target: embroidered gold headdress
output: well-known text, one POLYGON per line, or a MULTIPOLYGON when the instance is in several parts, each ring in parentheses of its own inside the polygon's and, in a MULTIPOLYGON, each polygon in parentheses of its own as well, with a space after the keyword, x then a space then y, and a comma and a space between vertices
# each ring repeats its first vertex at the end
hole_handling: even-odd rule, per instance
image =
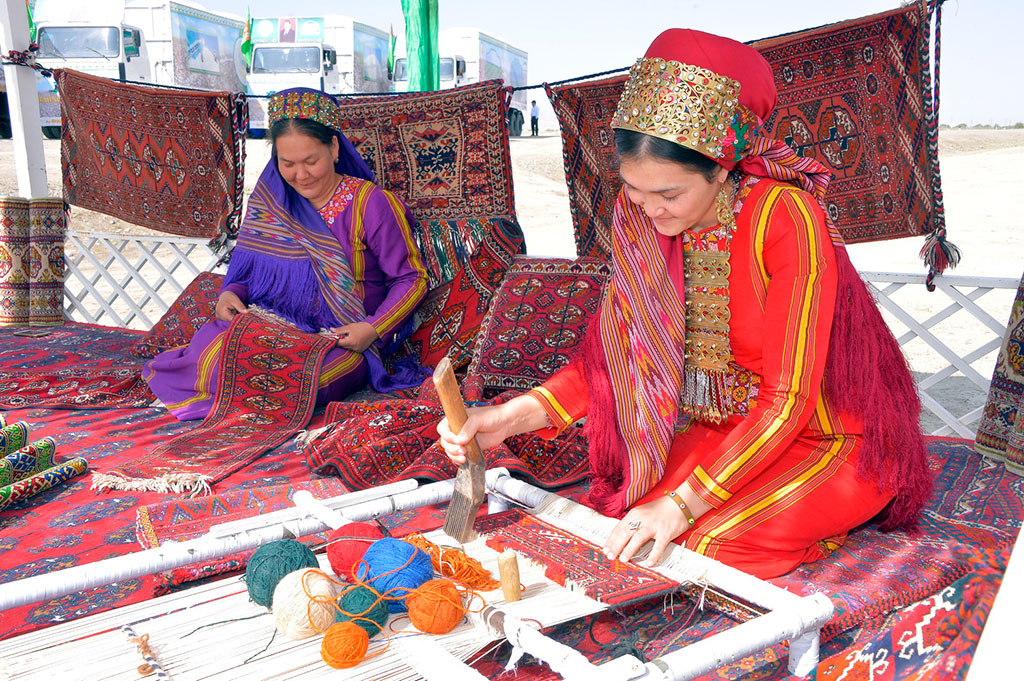
POLYGON ((342 121, 340 109, 335 101, 328 95, 319 91, 303 88, 299 88, 276 93, 271 97, 268 107, 269 124, 272 125, 283 119, 301 118, 315 121, 333 130, 340 130, 342 121))
POLYGON ((760 122, 751 111, 739 103, 741 83, 702 67, 656 57, 642 57, 633 65, 610 127, 636 131, 680 144, 717 161, 734 162, 742 156, 746 132, 759 126, 760 122))

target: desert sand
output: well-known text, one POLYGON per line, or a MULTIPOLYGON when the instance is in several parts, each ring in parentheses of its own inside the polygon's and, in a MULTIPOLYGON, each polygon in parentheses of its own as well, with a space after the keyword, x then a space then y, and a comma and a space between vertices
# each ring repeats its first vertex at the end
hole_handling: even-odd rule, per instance
MULTIPOLYGON (((1024 130, 971 130, 949 129, 940 132, 940 157, 949 239, 963 250, 963 259, 953 276, 990 277, 1019 280, 1024 269, 1024 194, 1024 130)), ((517 212, 531 255, 575 257, 572 223, 562 161, 561 138, 556 130, 546 130, 538 137, 511 138, 511 148, 517 212)), ((924 273, 918 254, 922 241, 919 237, 850 246, 851 257, 859 270, 873 272, 924 273)), ((963 311, 930 329, 961 357, 995 336, 963 311)), ((942 405, 958 416, 983 405, 986 393, 958 372, 931 390, 942 405)), ((923 286, 913 285, 902 288, 893 298, 922 321, 949 305, 949 299, 940 293, 928 293, 923 286)), ((136 233, 148 231, 98 213, 72 208, 70 227, 80 232, 91 230, 110 233, 136 233)), ((921 378, 941 370, 948 362, 918 339, 903 347, 914 370, 921 378)), ((1006 323, 1016 287, 993 291, 975 301, 1002 325, 1006 323)), ((246 192, 251 191, 270 153, 266 141, 250 139, 247 145, 246 192)), ((11 140, 0 141, 0 196, 18 195, 11 140)), ((59 141, 44 141, 50 194, 60 195, 59 141)), ((975 360, 971 366, 983 377, 990 377, 996 356, 994 350, 975 360)), ((942 423, 928 413, 923 420, 924 432, 934 432, 942 423)), ((896 336, 903 336, 906 327, 887 315, 896 336)))

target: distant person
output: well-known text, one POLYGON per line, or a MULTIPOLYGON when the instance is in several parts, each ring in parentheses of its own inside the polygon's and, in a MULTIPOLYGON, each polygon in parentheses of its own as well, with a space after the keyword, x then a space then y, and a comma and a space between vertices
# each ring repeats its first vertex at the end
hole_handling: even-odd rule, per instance
POLYGON ((531 116, 531 136, 538 136, 539 132, 539 109, 536 99, 531 102, 530 118, 531 116))

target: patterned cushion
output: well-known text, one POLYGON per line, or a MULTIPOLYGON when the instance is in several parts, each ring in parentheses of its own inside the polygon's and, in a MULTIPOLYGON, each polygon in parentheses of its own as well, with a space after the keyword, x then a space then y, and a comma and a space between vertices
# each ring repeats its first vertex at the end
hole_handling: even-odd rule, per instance
POLYGON ((504 220, 495 220, 472 255, 451 281, 431 290, 415 315, 419 326, 406 342, 407 351, 417 357, 424 366, 435 366, 442 357, 449 356, 455 371, 469 364, 476 338, 492 296, 512 262, 515 254, 523 249, 523 235, 518 225, 504 220))
POLYGON ((596 315, 612 270, 610 264, 598 259, 522 258, 516 259, 495 295, 475 348, 468 373, 480 376, 487 393, 509 389, 528 389, 543 382, 568 363, 583 339, 589 321, 596 315))
POLYGON ((198 275, 183 291, 166 312, 147 334, 135 346, 133 353, 139 357, 150 358, 168 349, 187 344, 198 329, 212 318, 223 282, 224 275, 204 272, 198 275))

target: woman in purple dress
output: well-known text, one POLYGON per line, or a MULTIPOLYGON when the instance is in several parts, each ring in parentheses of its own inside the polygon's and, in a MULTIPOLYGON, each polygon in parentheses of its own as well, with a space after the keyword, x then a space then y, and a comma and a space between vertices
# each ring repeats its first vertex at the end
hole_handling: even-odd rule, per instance
POLYGON ((271 99, 269 109, 272 156, 251 195, 214 317, 196 333, 189 345, 163 352, 145 365, 144 376, 156 396, 181 420, 205 418, 216 394, 221 345, 232 318, 254 306, 275 313, 306 332, 329 332, 337 338, 337 345, 324 360, 319 379, 318 404, 339 399, 367 385, 381 392, 419 384, 420 368, 408 364, 389 377, 381 361, 411 333, 412 315, 427 292, 427 275, 411 232, 412 215, 397 197, 374 184, 375 176, 340 130, 341 116, 336 100, 321 92, 301 88, 280 92, 271 99))

